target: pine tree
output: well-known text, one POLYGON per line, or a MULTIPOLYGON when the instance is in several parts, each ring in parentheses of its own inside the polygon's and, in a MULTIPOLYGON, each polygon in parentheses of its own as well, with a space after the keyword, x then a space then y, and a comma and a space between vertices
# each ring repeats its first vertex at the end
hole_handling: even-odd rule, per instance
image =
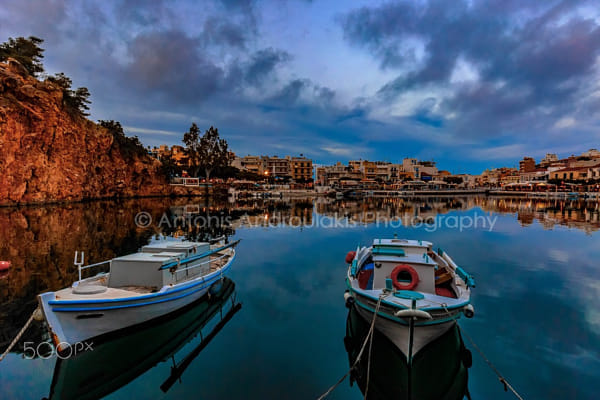
POLYGON ((19 37, 15 39, 11 38, 6 42, 0 44, 0 61, 6 61, 9 57, 17 60, 31 75, 36 76, 44 71, 42 61, 44 49, 39 46, 43 43, 43 39, 31 36, 29 38, 19 37))

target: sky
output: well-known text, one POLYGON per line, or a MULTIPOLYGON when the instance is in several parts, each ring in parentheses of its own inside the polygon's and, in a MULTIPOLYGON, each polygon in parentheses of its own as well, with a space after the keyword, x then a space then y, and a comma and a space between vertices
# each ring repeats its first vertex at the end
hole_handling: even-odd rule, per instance
POLYGON ((548 151, 565 156, 600 147, 600 9, 594 1, 458 0, 415 0, 391 2, 303 0, 123 1, 4 0, 0 9, 0 42, 12 37, 36 35, 44 40, 44 66, 50 75, 61 71, 72 78, 74 87, 86 86, 91 92, 91 118, 120 120, 128 135, 137 135, 145 145, 178 144, 193 121, 204 130, 214 125, 238 155, 305 155, 321 165, 358 158, 396 162, 407 156, 436 161, 439 168, 456 173, 479 173, 486 168, 517 165, 522 156, 534 156, 538 162, 548 151))

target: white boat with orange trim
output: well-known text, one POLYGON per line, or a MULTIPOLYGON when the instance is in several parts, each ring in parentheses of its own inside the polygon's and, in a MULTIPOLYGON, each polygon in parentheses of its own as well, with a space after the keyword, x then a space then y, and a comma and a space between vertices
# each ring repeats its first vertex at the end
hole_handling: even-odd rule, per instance
POLYGON ((376 313, 375 327, 389 338, 410 359, 418 352, 453 326, 461 315, 471 318, 474 314, 474 309, 470 302, 471 288, 475 287, 474 279, 453 261, 447 253, 440 249, 432 251, 432 242, 392 238, 394 239, 375 239, 370 247, 359 247, 347 254, 346 261, 349 265, 346 279, 347 287, 345 298, 347 306, 356 306, 360 314, 370 322, 376 313))
POLYGON ((39 294, 38 300, 53 340, 59 352, 68 350, 76 344, 80 349, 83 343, 88 344, 103 336, 146 322, 173 312, 199 299, 213 287, 220 285, 224 276, 229 270, 235 257, 235 247, 239 241, 226 244, 221 241, 213 244, 206 242, 175 241, 167 240, 146 245, 138 252, 83 267, 83 253, 74 257, 79 270, 79 279, 70 287, 58 291, 39 294), (82 270, 108 264, 111 271, 81 280, 82 270))

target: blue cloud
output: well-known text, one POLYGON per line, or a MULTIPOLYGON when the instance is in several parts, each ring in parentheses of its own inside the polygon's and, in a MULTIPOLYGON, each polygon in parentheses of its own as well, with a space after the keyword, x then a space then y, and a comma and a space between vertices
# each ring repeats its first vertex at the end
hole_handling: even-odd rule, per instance
POLYGON ((305 154, 322 163, 353 158, 377 158, 396 161, 408 155, 436 159, 442 168, 478 171, 492 163, 481 154, 496 154, 493 163, 514 165, 522 155, 542 156, 546 151, 561 151, 565 142, 575 143, 583 149, 596 146, 600 136, 600 103, 594 95, 599 83, 600 30, 598 14, 593 2, 525 2, 508 0, 402 1, 377 5, 342 2, 338 3, 216 0, 204 2, 133 1, 68 3, 60 0, 45 0, 33 7, 27 2, 7 1, 0 13, 0 34, 3 38, 34 35, 45 38, 46 66, 50 73, 62 71, 73 78, 75 86, 87 86, 92 94, 92 118, 118 119, 149 145, 181 142, 172 132, 185 132, 193 120, 202 126, 216 125, 238 153, 305 154))

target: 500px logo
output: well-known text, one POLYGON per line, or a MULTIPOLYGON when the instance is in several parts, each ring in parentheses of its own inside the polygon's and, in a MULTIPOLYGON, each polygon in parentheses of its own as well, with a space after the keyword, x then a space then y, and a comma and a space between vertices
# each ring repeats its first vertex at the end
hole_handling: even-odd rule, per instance
POLYGON ((56 348, 49 342, 40 342, 36 347, 34 342, 24 342, 24 350, 23 357, 26 359, 31 359, 38 358, 47 359, 56 354, 57 357, 61 359, 67 359, 80 353, 86 351, 93 351, 93 343, 83 342, 79 342, 72 344, 65 342, 60 342, 56 348), (56 351, 57 347, 61 351, 56 351))

